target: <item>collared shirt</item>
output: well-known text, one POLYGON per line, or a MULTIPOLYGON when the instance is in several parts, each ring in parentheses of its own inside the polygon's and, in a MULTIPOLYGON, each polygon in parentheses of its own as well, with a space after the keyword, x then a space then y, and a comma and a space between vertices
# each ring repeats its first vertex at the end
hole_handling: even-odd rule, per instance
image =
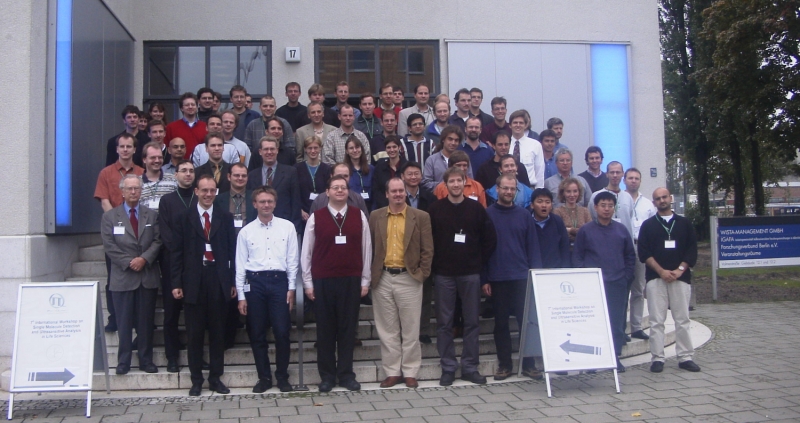
MULTIPOLYGON (((485 190, 480 183, 469 177, 468 177, 464 184, 463 192, 463 196, 467 197, 479 202, 484 208, 487 206, 485 190)), ((440 182, 435 188, 433 192, 438 199, 442 199, 448 197, 448 191, 445 182, 440 182)))
POLYGON ((146 173, 142 175, 143 184, 142 187, 142 193, 139 202, 144 204, 149 208, 155 211, 158 211, 160 201, 163 196, 175 191, 178 187, 174 174, 167 174, 162 171, 159 179, 154 181, 148 180, 146 173))
MULTIPOLYGON (((304 236, 301 254, 301 264, 304 289, 313 289, 313 282, 311 270, 313 249, 315 240, 315 214, 312 213, 307 221, 304 236)), ((362 229, 361 239, 362 247, 362 261, 361 286, 366 287, 370 286, 371 276, 372 250, 371 238, 369 227, 369 223, 364 212, 362 210, 360 214, 362 229)), ((337 210, 329 203, 327 206, 328 211, 334 216, 338 213, 342 213, 347 218, 347 209, 346 205, 342 210, 337 210)))
POLYGON ((352 133, 345 133, 341 127, 330 132, 324 141, 323 146, 323 150, 322 161, 331 165, 338 163, 343 161, 346 154, 345 144, 350 135, 355 135, 361 141, 363 153, 369 158, 371 155, 369 141, 364 133, 354 128, 352 133))
MULTIPOLYGON (((618 192, 611 191, 606 188, 604 188, 592 194, 589 204, 593 205, 595 196, 601 192, 605 191, 610 192, 617 197, 617 202, 614 214, 612 218, 613 220, 622 224, 628 231, 633 241, 633 199, 626 191, 622 190, 618 192)), ((596 209, 590 206, 589 210, 593 220, 597 221, 596 209)))
POLYGON ((417 191, 416 195, 413 195, 407 191, 407 197, 411 207, 416 209, 420 208, 418 206, 420 195, 420 188, 418 188, 417 191))
POLYGON ((229 144, 234 146, 239 156, 239 163, 249 166, 251 155, 251 151, 247 144, 243 141, 233 136, 230 140, 223 141, 228 145, 229 144))
POLYGON ((267 184, 268 186, 268 169, 272 169, 271 175, 274 180, 275 173, 277 169, 277 161, 271 165, 262 164, 262 184, 266 186, 267 184))
MULTIPOLYGON (((380 119, 379 119, 373 114, 369 120, 363 114, 357 118, 354 124, 355 129, 362 131, 368 139, 372 140, 374 136, 382 134, 384 130, 380 119)), ((322 140, 321 131, 318 135, 322 140)))
POLYGON ((401 268, 405 267, 404 256, 404 247, 405 223, 407 207, 404 207, 402 211, 398 213, 392 213, 390 209, 387 209, 388 216, 387 227, 387 241, 386 256, 384 260, 384 266, 392 268, 401 268))
POLYGON ((176 166, 171 162, 173 161, 169 161, 169 162, 163 165, 161 169, 164 174, 166 174, 173 175, 177 173, 177 166, 176 166))
POLYGON ((112 207, 117 207, 124 202, 121 191, 119 187, 119 183, 123 177, 129 174, 134 174, 140 176, 144 174, 144 169, 134 164, 128 169, 124 168, 118 159, 118 161, 102 169, 99 174, 94 194, 94 198, 101 200, 105 199, 109 201, 112 207))
POLYGON ((525 136, 520 139, 516 139, 512 136, 509 153, 513 155, 516 143, 519 142, 520 161, 527 171, 530 183, 532 188, 536 188, 543 187, 545 178, 543 150, 539 141, 525 136))
POLYGON ((247 219, 246 214, 245 195, 245 191, 239 193, 235 193, 232 191, 230 191, 230 199, 229 212, 233 214, 235 219, 240 219, 244 221, 247 219))
POLYGON ((657 210, 653 204, 648 198, 644 198, 637 190, 637 197, 633 204, 633 212, 634 214, 632 223, 633 229, 633 237, 635 241, 638 240, 640 230, 644 221, 657 214, 657 210))
POLYGON ((207 212, 209 221, 210 222, 212 221, 213 213, 213 204, 207 210, 203 209, 203 208, 198 201, 197 207, 196 205, 197 209, 198 212, 201 225, 201 228, 205 228, 205 217, 202 215, 207 212))
POLYGON ((181 119, 190 127, 188 128, 193 128, 193 126, 199 122, 199 120, 196 116, 195 119, 195 120, 191 122, 188 121, 185 116, 181 119))
POLYGON ((239 300, 245 300, 245 293, 244 288, 246 276, 246 271, 258 272, 263 271, 283 271, 287 273, 289 290, 295 290, 295 281, 298 270, 299 260, 298 244, 295 226, 290 221, 273 216, 271 221, 265 224, 258 218, 241 229, 237 238, 236 259, 236 286, 239 300))
MULTIPOLYGON (((126 215, 130 216, 130 210, 133 209, 126 203, 128 202, 124 202, 123 205, 126 215)), ((135 213, 134 213, 137 218, 138 219, 140 215, 139 212, 139 203, 137 203, 135 207, 132 208, 135 210, 135 213)))
MULTIPOLYGON (((430 156, 425 162, 423 172, 423 177, 421 185, 430 190, 434 190, 438 183, 443 181, 443 176, 448 167, 448 158, 444 156, 441 151, 430 156)), ((473 178, 473 174, 471 166, 467 168, 467 178, 473 178)))
POLYGON ((550 217, 549 213, 548 216, 543 220, 538 220, 534 215, 533 217, 535 224, 536 224, 541 228, 543 229, 550 218, 550 217))
POLYGON ((466 152, 470 160, 470 164, 472 172, 475 176, 477 173, 479 168, 486 162, 493 159, 495 154, 494 149, 482 141, 479 141, 478 148, 474 149, 472 147, 465 139, 458 148, 458 150, 466 152))
MULTIPOLYGON (((209 161, 209 156, 205 144, 198 144, 195 148, 190 159, 195 167, 199 167, 209 161)), ((223 149, 222 160, 230 164, 239 163, 240 157, 238 149, 232 144, 228 142, 224 142, 223 149)))
POLYGON ((401 110, 397 118, 397 133, 402 136, 409 133, 407 123, 408 117, 415 113, 422 115, 425 120, 425 125, 426 127, 436 119, 433 111, 433 107, 429 106, 426 111, 421 111, 416 103, 412 106, 401 110))
POLYGON ((564 149, 569 149, 569 147, 561 143, 557 143, 554 148, 552 156, 548 159, 544 158, 545 168, 545 179, 546 179, 558 173, 558 170, 556 160, 556 154, 559 150, 564 149))

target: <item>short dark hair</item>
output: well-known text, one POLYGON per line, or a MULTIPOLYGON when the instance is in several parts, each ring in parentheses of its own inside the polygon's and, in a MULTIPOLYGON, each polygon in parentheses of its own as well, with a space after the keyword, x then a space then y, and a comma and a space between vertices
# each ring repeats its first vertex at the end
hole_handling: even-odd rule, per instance
POLYGON ((213 175, 212 175, 208 173, 205 173, 196 178, 195 185, 197 187, 199 186, 199 182, 205 179, 208 179, 214 182, 216 188, 218 184, 213 175))
POLYGON ((393 88, 393 92, 398 91, 399 91, 404 94, 404 91, 402 87, 398 85, 393 85, 392 90, 393 88))
POLYGON ((210 114, 206 120, 206 123, 208 123, 208 120, 212 118, 215 118, 220 120, 220 122, 222 121, 222 117, 220 113, 215 112, 211 114, 210 114))
POLYGON ((443 129, 440 134, 440 145, 450 134, 454 133, 459 137, 459 141, 464 139, 464 134, 463 130, 459 127, 454 125, 449 125, 443 129))
POLYGON ((613 204, 616 205, 617 203, 617 196, 612 193, 608 191, 599 191, 595 196, 593 200, 593 203, 595 206, 599 204, 600 201, 605 200, 609 200, 613 201, 613 204))
POLYGON ((349 191, 349 179, 343 175, 333 175, 328 181, 326 188, 328 189, 332 188, 331 187, 332 182, 339 180, 340 180, 344 181, 347 188, 349 191))
POLYGON ((481 127, 483 126, 483 122, 481 118, 478 116, 469 116, 465 122, 467 122, 471 120, 478 120, 479 123, 481 127))
POLYGON ((511 135, 508 131, 504 130, 500 130, 495 133, 492 137, 492 143, 496 145, 497 140, 500 136, 504 136, 511 140, 511 135))
POLYGON ((210 132, 205 136, 204 141, 204 143, 207 147, 209 142, 212 138, 216 138, 222 140, 224 145, 224 136, 219 132, 210 132))
POLYGON ((507 102, 505 98, 501 96, 497 96, 499 97, 494 97, 491 101, 490 105, 493 107, 498 104, 508 105, 507 104, 507 102))
POLYGON ((410 127, 413 121, 416 120, 421 119, 425 124, 425 119, 421 114, 417 113, 412 113, 407 119, 406 125, 410 127))
POLYGON ((557 143, 558 143, 558 139, 556 134, 553 130, 549 129, 545 129, 540 132, 539 136, 540 140, 542 140, 546 137, 550 137, 555 138, 557 143))
POLYGON ((294 86, 295 86, 299 89, 297 90, 301 90, 301 87, 299 83, 295 82, 290 82, 285 85, 285 91, 288 91, 288 89, 294 86))
POLYGON ((428 84, 422 83, 415 85, 413 92, 416 94, 419 88, 422 87, 428 88, 430 92, 430 86, 429 88, 428 84))
POLYGON ((465 88, 461 88, 463 89, 460 89, 456 92, 455 97, 456 102, 458 102, 460 98, 461 95, 468 95, 466 96, 471 97, 470 95, 470 91, 465 88))
POLYGON ((459 150, 455 150, 450 156, 448 160, 448 167, 452 167, 455 163, 465 162, 469 165, 470 163, 470 159, 466 152, 459 150))
POLYGON ((548 119, 546 126, 547 126, 547 129, 552 129, 552 127, 559 124, 563 126, 563 122, 560 118, 556 117, 551 117, 553 118, 548 119))
POLYGON ((416 168, 421 171, 422 171, 422 167, 419 162, 413 161, 407 161, 402 167, 402 168, 399 173, 402 174, 409 168, 412 167, 416 168))
POLYGON ((137 115, 138 116, 140 111, 138 107, 134 105, 126 105, 123 109, 121 113, 122 120, 123 119, 125 119, 127 115, 132 113, 137 115))
POLYGON ((628 173, 631 172, 635 172, 639 174, 641 178, 642 173, 637 168, 633 167, 631 167, 624 172, 623 178, 626 178, 628 173))
POLYGON ((269 186, 262 186, 255 188, 252 192, 251 197, 254 204, 258 195, 264 193, 269 194, 273 196, 276 202, 278 201, 278 193, 273 187, 269 186))
POLYGON ((157 119, 153 119, 149 121, 147 125, 146 130, 148 133, 150 132, 152 127, 156 126, 160 126, 164 127, 165 130, 166 128, 166 124, 162 121, 157 119))
POLYGON ((119 141, 124 138, 133 140, 133 143, 134 149, 137 145, 137 138, 132 135, 126 132, 123 132, 117 137, 116 142, 116 146, 119 146, 119 141))
POLYGON ((585 161, 589 162, 588 161, 588 157, 590 153, 599 153, 602 160, 603 158, 604 160, 604 156, 601 148, 596 146, 591 146, 589 147, 588 147, 585 153, 585 161))
POLYGON ((373 98, 372 99, 375 104, 376 99, 374 94, 370 93, 364 93, 360 96, 359 100, 359 104, 365 99, 369 97, 369 98, 373 98))
POLYGON ((531 202, 534 202, 537 198, 541 197, 545 197, 550 199, 552 203, 553 199, 553 195, 551 191, 549 189, 545 188, 535 188, 531 195, 531 202))
POLYGON ((463 172, 460 168, 452 166, 454 167, 450 167, 444 172, 443 177, 443 181, 446 185, 449 178, 454 175, 460 176, 465 182, 467 177, 464 171, 463 172))
POLYGON ((237 162, 230 165, 228 173, 230 175, 235 167, 241 167, 245 169, 247 172, 248 168, 243 163, 237 162))
POLYGON ((480 88, 474 87, 469 90, 470 94, 476 92, 481 94, 481 96, 483 96, 483 92, 480 88))
POLYGON ((220 117, 224 116, 226 114, 230 114, 234 116, 234 127, 237 126, 238 126, 239 118, 238 114, 236 113, 232 110, 226 110, 221 113, 220 112, 220 117))
POLYGON ((214 96, 214 92, 211 88, 207 87, 203 87, 198 90, 196 94, 197 98, 199 98, 203 95, 201 94, 209 93, 213 96, 212 97, 214 96))
POLYGON ((183 104, 186 99, 193 99, 197 104, 197 96, 193 93, 189 92, 185 92, 180 96, 179 101, 179 107, 182 108, 183 104))
POLYGON ((624 172, 624 166, 618 161, 612 161, 608 163, 607 162, 606 171, 607 173, 611 165, 619 165, 624 172))
POLYGON ((239 91, 240 92, 244 92, 246 96, 247 95, 247 91, 244 86, 240 85, 241 84, 237 84, 232 86, 229 92, 230 97, 233 97, 233 92, 239 91))
POLYGON ((386 146, 391 143, 393 143, 402 148, 403 147, 402 142, 399 136, 395 135, 390 135, 385 138, 384 142, 384 146, 386 146))

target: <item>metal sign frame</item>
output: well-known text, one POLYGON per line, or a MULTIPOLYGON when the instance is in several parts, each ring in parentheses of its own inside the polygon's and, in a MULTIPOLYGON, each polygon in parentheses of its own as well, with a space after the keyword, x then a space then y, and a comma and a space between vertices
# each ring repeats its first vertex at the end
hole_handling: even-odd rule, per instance
MULTIPOLYGON (((110 378, 108 366, 107 353, 104 331, 102 327, 103 316, 102 311, 102 302, 100 292, 100 285, 98 281, 81 282, 28 283, 20 285, 18 290, 17 309, 15 323, 14 343, 12 353, 11 377, 9 387, 9 402, 7 419, 11 420, 13 415, 13 401, 15 393, 32 392, 46 392, 87 391, 86 417, 91 417, 91 397, 93 377, 96 364, 95 360, 98 355, 98 348, 105 375, 106 391, 110 394, 110 378), (61 288, 66 287, 87 287, 92 289, 86 291, 91 293, 91 303, 96 312, 90 314, 90 321, 87 327, 93 328, 94 333, 89 338, 89 350, 87 367, 88 373, 86 386, 77 387, 67 385, 68 380, 62 382, 61 386, 57 385, 22 387, 16 387, 17 361, 19 354, 20 320, 22 316, 23 292, 28 289, 61 288)), ((44 380, 55 380, 48 374, 44 380)), ((64 373, 72 374, 64 365, 64 373)), ((33 374, 28 377, 37 378, 39 374, 33 374)))
POLYGON ((606 334, 608 342, 613 350, 613 337, 611 331, 601 268, 582 268, 580 269, 533 269, 529 271, 523 320, 520 336, 520 344, 518 362, 518 377, 522 372, 522 361, 524 354, 529 323, 529 315, 531 306, 531 298, 533 294, 540 329, 539 333, 542 346, 542 356, 548 397, 552 397, 550 378, 550 372, 569 370, 596 370, 613 369, 616 392, 620 393, 619 381, 616 363, 616 354, 611 355, 613 363, 610 363, 606 366, 587 368, 577 368, 573 366, 562 368, 550 362, 546 346, 548 342, 542 328, 550 323, 545 314, 546 307, 537 283, 537 275, 571 275, 580 274, 596 280, 599 285, 600 297, 599 301, 601 310, 605 319, 606 334))

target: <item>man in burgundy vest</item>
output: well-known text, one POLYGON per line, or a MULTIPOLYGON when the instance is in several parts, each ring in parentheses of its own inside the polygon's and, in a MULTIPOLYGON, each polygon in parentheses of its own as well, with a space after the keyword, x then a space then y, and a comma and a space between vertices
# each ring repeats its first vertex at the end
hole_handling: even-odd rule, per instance
POLYGON ((330 392, 336 383, 351 391, 360 390, 360 384, 356 381, 353 369, 353 352, 361 297, 368 293, 371 277, 371 265, 372 247, 367 217, 358 208, 347 205, 348 193, 348 179, 340 175, 335 175, 329 179, 326 193, 329 199, 328 206, 313 212, 307 221, 301 255, 302 273, 305 293, 314 303, 314 310, 317 320, 317 330, 318 370, 321 378, 319 392, 330 392))

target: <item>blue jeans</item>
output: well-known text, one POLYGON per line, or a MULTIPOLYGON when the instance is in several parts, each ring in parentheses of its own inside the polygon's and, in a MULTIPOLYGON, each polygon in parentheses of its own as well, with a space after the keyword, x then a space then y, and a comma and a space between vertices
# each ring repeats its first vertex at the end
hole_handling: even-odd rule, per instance
POLYGON ((271 380, 270 360, 268 356, 267 329, 272 326, 276 347, 276 367, 275 376, 278 381, 288 381, 288 368, 290 353, 290 338, 289 334, 291 325, 289 307, 287 303, 288 278, 285 272, 266 271, 262 272, 248 272, 246 274, 246 283, 249 283, 249 292, 244 292, 247 303, 247 328, 259 380, 271 380))

